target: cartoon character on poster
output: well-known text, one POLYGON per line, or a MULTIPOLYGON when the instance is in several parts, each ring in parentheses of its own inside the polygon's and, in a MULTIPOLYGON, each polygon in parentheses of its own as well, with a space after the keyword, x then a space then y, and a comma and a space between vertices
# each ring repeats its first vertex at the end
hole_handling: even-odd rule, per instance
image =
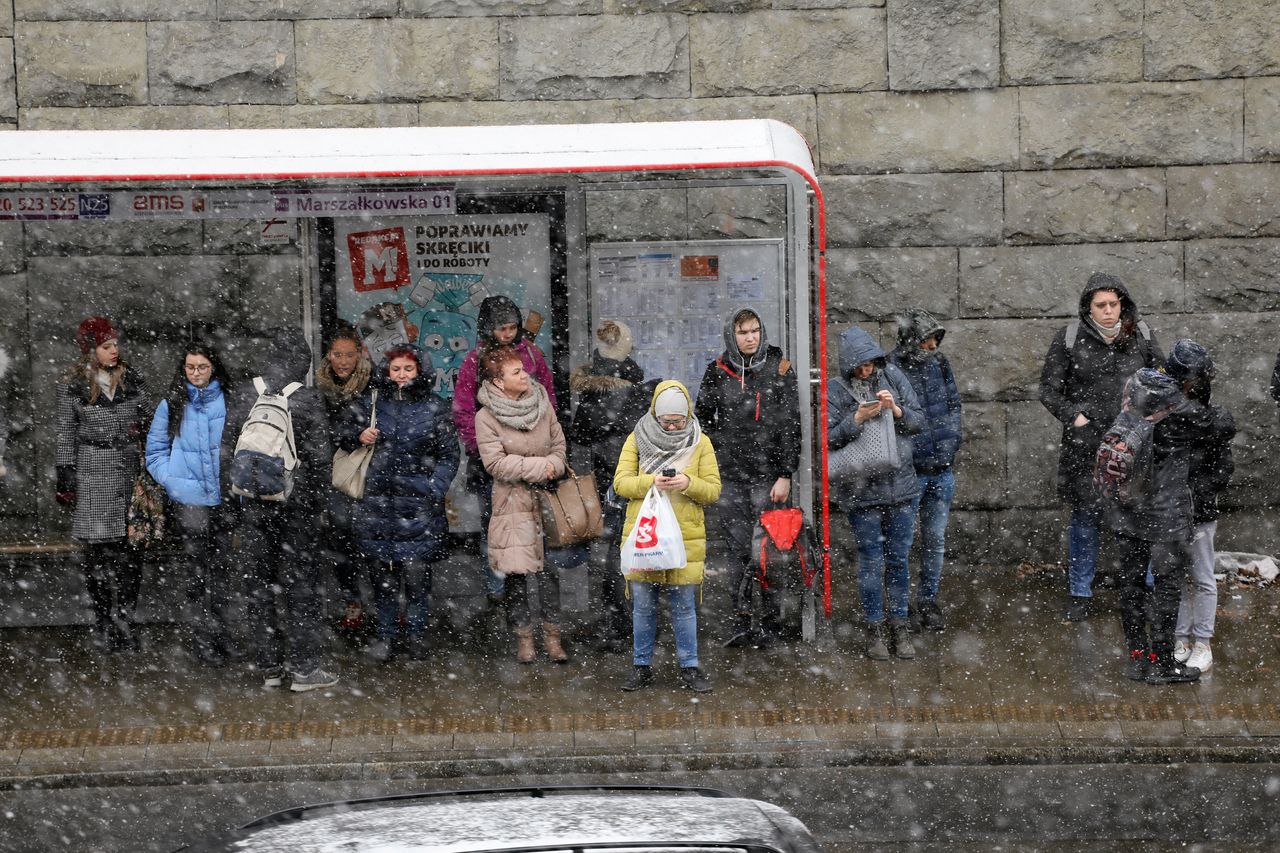
POLYGON ((476 295, 481 289, 482 275, 426 273, 411 296, 415 303, 420 301, 426 289, 430 288, 431 299, 423 304, 423 310, 417 316, 419 332, 418 342, 431 356, 437 379, 436 393, 447 399, 452 397, 457 376, 466 355, 476 345, 477 335, 475 313, 476 295), (468 304, 472 305, 470 315, 463 310, 468 304))
POLYGON ((358 331, 374 363, 379 363, 385 351, 395 345, 416 341, 418 332, 417 327, 408 321, 408 317, 403 305, 397 302, 386 301, 371 306, 362 313, 357 324, 358 331))

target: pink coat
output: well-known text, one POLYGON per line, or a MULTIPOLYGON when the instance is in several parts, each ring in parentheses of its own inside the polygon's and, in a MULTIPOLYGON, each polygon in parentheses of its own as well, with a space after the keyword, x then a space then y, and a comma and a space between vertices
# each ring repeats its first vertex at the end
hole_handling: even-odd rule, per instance
POLYGON ((489 410, 481 409, 474 418, 480 456, 486 469, 494 479, 492 486, 492 513, 489 525, 488 549, 490 568, 501 575, 540 572, 543 566, 543 533, 538 500, 528 483, 547 481, 546 463, 551 462, 556 478, 564 474, 567 466, 565 438, 555 414, 551 409, 527 432, 500 424, 489 410))
MULTIPOLYGON (((467 453, 473 457, 478 455, 475 421, 478 407, 476 396, 479 386, 479 374, 478 361, 480 347, 476 347, 467 354, 456 378, 452 406, 452 416, 467 453)), ((543 386, 548 395, 551 409, 556 410, 557 406, 552 373, 540 350, 530 342, 522 339, 513 347, 519 352, 526 371, 543 386)))

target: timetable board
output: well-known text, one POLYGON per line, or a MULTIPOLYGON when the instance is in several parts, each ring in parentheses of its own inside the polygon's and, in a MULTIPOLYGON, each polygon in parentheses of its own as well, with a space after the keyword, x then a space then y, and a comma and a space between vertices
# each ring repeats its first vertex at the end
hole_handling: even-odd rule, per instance
POLYGON ((724 350, 724 324, 734 311, 746 306, 756 310, 765 325, 770 343, 787 351, 783 315, 785 251, 782 239, 593 243, 590 251, 591 329, 607 319, 622 320, 631 328, 635 343, 634 357, 647 378, 677 379, 686 385, 694 398, 707 365, 724 350))

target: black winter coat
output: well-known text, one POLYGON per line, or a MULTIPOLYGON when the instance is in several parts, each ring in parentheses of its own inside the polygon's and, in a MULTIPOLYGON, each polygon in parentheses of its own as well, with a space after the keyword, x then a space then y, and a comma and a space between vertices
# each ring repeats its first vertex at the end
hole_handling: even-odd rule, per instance
POLYGON ((652 387, 640 387, 644 370, 630 357, 620 361, 603 357, 596 349, 589 365, 574 371, 570 377, 570 387, 578 402, 567 431, 567 438, 574 445, 590 447, 592 467, 596 477, 597 487, 603 495, 611 483, 623 445, 640 418, 647 413, 652 394, 652 387))
POLYGON ((743 372, 721 357, 709 364, 701 381, 695 405, 695 415, 715 447, 722 481, 771 485, 780 477, 790 477, 799 466, 801 430, 796 373, 788 363, 783 369, 783 353, 778 347, 768 346, 764 363, 756 369, 743 372))
POLYGON ((1236 426, 1233 415, 1221 406, 1210 404, 1203 418, 1203 431, 1191 445, 1189 464, 1189 477, 1194 507, 1193 523, 1200 524, 1211 522, 1219 519, 1218 495, 1228 484, 1234 469, 1231 442, 1236 432, 1236 426))
POLYGON ((1046 355, 1041 376, 1039 394, 1041 402, 1063 426, 1057 480, 1058 493, 1061 499, 1074 507, 1094 505, 1097 499, 1092 487, 1092 472, 1097 450, 1103 434, 1113 422, 1121 409, 1121 394, 1125 381, 1142 367, 1155 367, 1163 363, 1163 356, 1153 332, 1148 340, 1142 333, 1135 304, 1123 286, 1086 289, 1080 296, 1080 314, 1073 347, 1068 351, 1066 341, 1069 325, 1056 333, 1046 355), (1117 290, 1122 303, 1122 320, 1126 328, 1114 343, 1107 344, 1090 322, 1089 305, 1097 289, 1117 290), (1076 415, 1081 413, 1090 419, 1088 423, 1078 428, 1073 425, 1076 415))
MULTIPOLYGON (((386 378, 385 362, 369 385, 378 390, 377 423, 379 435, 366 477, 364 497, 353 504, 352 530, 363 554, 375 560, 438 560, 446 551, 448 528, 444 499, 458 469, 460 452, 449 403, 433 393, 434 372, 420 355, 420 375, 402 389, 386 378)), ((338 444, 344 450, 359 448, 359 436, 369 425, 372 394, 368 391, 349 405, 347 416, 339 431, 338 444)))

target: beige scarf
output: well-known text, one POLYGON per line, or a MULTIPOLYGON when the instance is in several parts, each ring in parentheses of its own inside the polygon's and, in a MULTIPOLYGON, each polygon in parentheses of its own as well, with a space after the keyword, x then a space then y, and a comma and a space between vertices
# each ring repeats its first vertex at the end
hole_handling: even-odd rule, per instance
POLYGON ((365 390, 369 382, 372 371, 372 364, 366 357, 359 358, 351 375, 344 382, 339 382, 330 362, 325 358, 316 372, 316 385, 331 406, 345 405, 365 390))

